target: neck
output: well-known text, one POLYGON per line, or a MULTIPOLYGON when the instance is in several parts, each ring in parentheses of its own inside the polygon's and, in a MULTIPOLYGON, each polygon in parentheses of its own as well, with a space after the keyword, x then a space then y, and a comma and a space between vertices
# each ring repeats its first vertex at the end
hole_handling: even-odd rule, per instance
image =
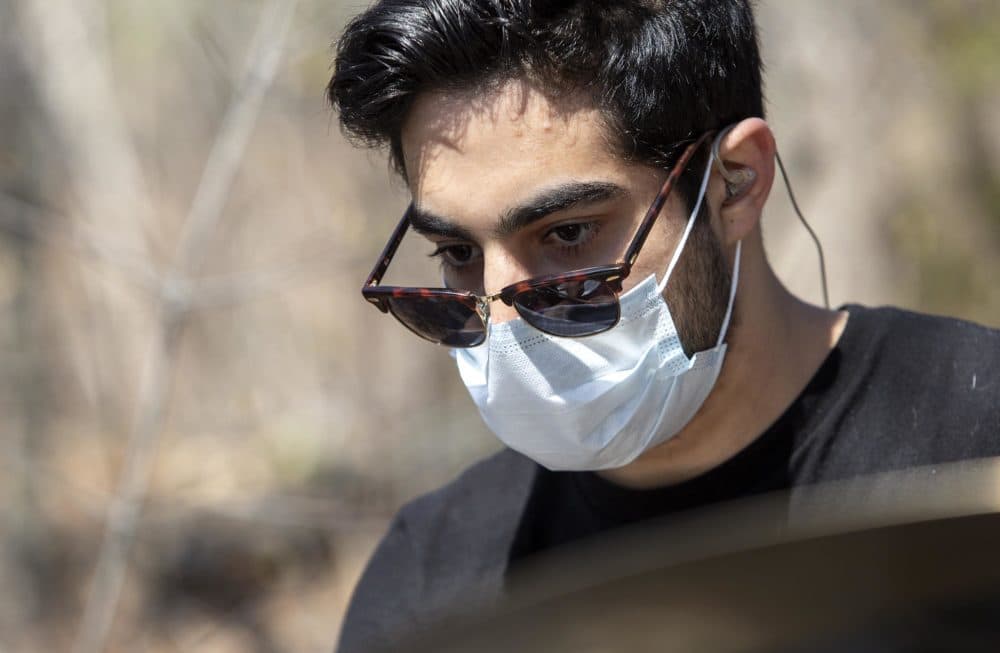
POLYGON ((616 484, 639 489, 676 484, 700 475, 728 460, 764 433, 797 398, 836 344, 846 324, 847 314, 823 309, 802 301, 787 291, 774 274, 765 257, 759 237, 748 240, 744 247, 742 268, 725 362, 712 393, 689 424, 670 440, 650 450, 628 465, 599 473, 616 484))

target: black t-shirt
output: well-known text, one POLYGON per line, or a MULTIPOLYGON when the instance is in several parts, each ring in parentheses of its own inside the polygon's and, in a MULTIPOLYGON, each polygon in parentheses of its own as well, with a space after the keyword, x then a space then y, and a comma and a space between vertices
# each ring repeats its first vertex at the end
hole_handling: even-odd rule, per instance
POLYGON ((385 647, 451 613, 461 605, 479 604, 501 594, 506 572, 517 559, 629 523, 768 491, 884 471, 1000 455, 1000 332, 954 319, 932 317, 889 308, 871 309, 849 305, 850 316, 842 337, 797 399, 771 427, 738 454, 703 475, 677 485, 650 490, 628 490, 589 472, 552 472, 509 449, 475 465, 451 483, 406 505, 397 515, 362 575, 345 619, 338 650, 347 653, 385 647))

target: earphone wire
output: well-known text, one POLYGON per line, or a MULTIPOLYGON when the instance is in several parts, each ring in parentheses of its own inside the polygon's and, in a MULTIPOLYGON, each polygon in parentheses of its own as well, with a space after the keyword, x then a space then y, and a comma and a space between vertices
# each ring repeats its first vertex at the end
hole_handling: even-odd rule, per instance
POLYGON ((830 306, 824 252, 820 241, 816 233, 803 216, 793 192, 786 170, 781 158, 780 154, 776 152, 775 155, 792 206, 798 218, 809 234, 815 245, 818 255, 822 289, 825 307, 829 310, 830 306))

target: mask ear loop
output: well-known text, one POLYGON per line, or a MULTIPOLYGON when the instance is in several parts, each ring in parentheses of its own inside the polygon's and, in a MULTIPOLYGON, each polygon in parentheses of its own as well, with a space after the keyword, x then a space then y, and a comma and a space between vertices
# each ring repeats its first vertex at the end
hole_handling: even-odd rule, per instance
MULTIPOLYGON (((780 155, 776 150, 775 155, 790 201, 799 220, 810 236, 817 250, 824 303, 826 308, 830 309, 829 295, 824 252, 819 238, 807 221, 800 209, 794 194, 784 165, 780 155)), ((737 171, 729 170, 724 164, 719 153, 719 146, 723 137, 737 125, 733 124, 723 129, 713 143, 712 150, 713 158, 721 174, 728 182, 737 186, 746 181, 737 171)))
MULTIPOLYGON (((701 208, 706 192, 712 169, 713 161, 721 165, 721 161, 718 157, 718 150, 719 144, 732 125, 722 131, 715 137, 698 192, 697 200, 688 220, 681 238, 677 245, 662 281, 658 284, 657 293, 662 294, 685 246, 701 208)), ((737 241, 729 297, 726 312, 720 330, 716 346, 717 348, 723 343, 731 320, 739 278, 742 241, 737 241)))
POLYGON ((722 345, 728 330, 732 315, 739 278, 740 271, 741 251, 742 241, 737 241, 734 258, 734 262, 731 281, 730 293, 726 312, 720 330, 717 341, 716 348, 722 345))
POLYGON ((712 165, 712 157, 710 154, 703 176, 695 205, 690 215, 681 238, 676 246, 668 267, 662 280, 657 287, 658 295, 663 293, 675 267, 685 246, 701 208, 706 192, 712 165))

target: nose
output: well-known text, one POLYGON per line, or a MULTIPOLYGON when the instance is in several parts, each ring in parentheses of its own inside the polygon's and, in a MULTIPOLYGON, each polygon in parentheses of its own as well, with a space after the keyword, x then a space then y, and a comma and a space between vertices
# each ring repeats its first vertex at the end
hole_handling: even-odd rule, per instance
MULTIPOLYGON (((499 292, 503 288, 514 283, 530 278, 531 272, 513 253, 499 246, 483 251, 483 286, 487 294, 499 292)), ((519 317, 513 306, 508 306, 498 299, 490 303, 490 321, 496 324, 508 321, 519 317)))

